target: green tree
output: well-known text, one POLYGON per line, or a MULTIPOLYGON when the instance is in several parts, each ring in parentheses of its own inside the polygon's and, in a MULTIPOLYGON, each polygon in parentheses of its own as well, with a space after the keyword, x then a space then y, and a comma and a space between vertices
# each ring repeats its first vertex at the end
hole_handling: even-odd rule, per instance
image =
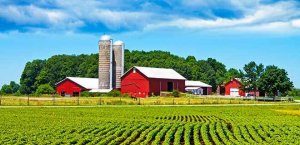
POLYGON ((10 85, 12 89, 12 93, 15 93, 19 91, 20 87, 20 85, 13 81, 12 82, 11 80, 10 85))
POLYGON ((39 94, 54 94, 55 92, 56 91, 52 88, 54 87, 52 87, 48 84, 42 84, 44 85, 40 85, 37 90, 36 93, 39 94))
POLYGON ((231 68, 225 73, 225 77, 224 82, 227 82, 234 78, 241 78, 242 77, 240 73, 237 69, 231 68))
POLYGON ((5 94, 12 94, 13 92, 13 90, 11 86, 6 84, 4 84, 1 89, 1 92, 5 94))
POLYGON ((21 86, 20 91, 24 94, 30 94, 36 91, 37 87, 35 84, 36 80, 36 78, 39 74, 41 70, 44 66, 45 65, 45 61, 43 60, 33 60, 32 62, 28 62, 26 65, 24 70, 21 76, 20 82, 21 86))
POLYGON ((288 91, 292 90, 293 86, 293 84, 290 80, 288 76, 288 73, 283 69, 281 69, 276 66, 272 65, 273 66, 267 66, 264 72, 258 82, 258 86, 260 90, 264 91, 269 96, 276 96, 278 91, 284 95, 285 95, 289 92, 288 91))
MULTIPOLYGON (((258 65, 253 61, 244 66, 244 72, 242 72, 242 80, 243 88, 246 92, 250 92, 251 91, 256 92, 258 88, 258 81, 263 73, 264 71, 264 66, 261 64, 258 65)), ((255 98, 256 100, 256 93, 254 93, 255 98)))

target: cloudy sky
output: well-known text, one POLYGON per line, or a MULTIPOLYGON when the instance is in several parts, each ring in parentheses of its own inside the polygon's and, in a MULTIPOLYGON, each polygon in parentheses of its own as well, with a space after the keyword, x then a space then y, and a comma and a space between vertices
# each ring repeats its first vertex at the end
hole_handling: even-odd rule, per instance
POLYGON ((253 60, 266 65, 276 65, 287 70, 296 87, 300 87, 300 2, 295 0, 190 0, 89 0, 84 2, 80 0, 21 0, 17 1, 5 0, 0 0, 0 85, 7 83, 12 80, 18 81, 26 62, 35 59, 46 59, 56 54, 89 54, 98 52, 97 44, 101 34, 109 34, 116 40, 120 39, 125 41, 127 50, 164 50, 183 57, 194 55, 198 59, 215 58, 224 63, 227 67, 241 69, 243 65, 253 60))

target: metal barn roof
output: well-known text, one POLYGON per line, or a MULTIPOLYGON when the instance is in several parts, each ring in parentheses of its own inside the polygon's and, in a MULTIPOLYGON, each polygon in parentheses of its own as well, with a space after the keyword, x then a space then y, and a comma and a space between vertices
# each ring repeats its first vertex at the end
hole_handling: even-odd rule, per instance
POLYGON ((186 82, 185 80, 185 86, 194 87, 211 87, 213 86, 204 83, 200 81, 191 81, 187 80, 186 82))
POLYGON ((139 67, 135 66, 136 67, 132 67, 137 69, 142 73, 147 77, 150 78, 169 79, 186 80, 186 78, 185 78, 177 72, 176 71, 172 69, 160 68, 143 67, 139 67))
POLYGON ((98 89, 98 78, 89 78, 73 77, 68 77, 63 80, 57 83, 58 84, 62 82, 67 79, 68 79, 87 89, 98 89))

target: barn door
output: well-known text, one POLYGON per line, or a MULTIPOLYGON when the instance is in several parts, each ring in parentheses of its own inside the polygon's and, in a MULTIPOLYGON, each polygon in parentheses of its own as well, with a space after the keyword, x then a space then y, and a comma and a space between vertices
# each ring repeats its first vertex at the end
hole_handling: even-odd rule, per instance
POLYGON ((168 92, 172 92, 173 90, 173 82, 168 82, 167 86, 168 85, 167 91, 168 89, 168 92))

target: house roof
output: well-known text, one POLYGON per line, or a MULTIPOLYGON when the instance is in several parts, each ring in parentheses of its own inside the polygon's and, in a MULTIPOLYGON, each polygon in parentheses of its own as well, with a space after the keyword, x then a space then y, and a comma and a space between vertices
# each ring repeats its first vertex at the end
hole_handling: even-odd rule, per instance
POLYGON ((213 86, 204 83, 200 81, 192 81, 188 80, 186 81, 185 82, 185 86, 192 87, 211 87, 213 86))
POLYGON ((87 89, 98 89, 98 78, 89 78, 73 77, 66 77, 65 79, 61 81, 56 84, 57 85, 64 81, 68 79, 69 80, 70 80, 79 85, 87 89))
MULTIPOLYGON (((141 67, 135 66, 134 67, 130 69, 130 70, 134 68, 138 70, 147 77, 150 78, 167 79, 186 80, 186 78, 185 78, 177 72, 176 71, 172 69, 160 68, 145 67, 141 67)), ((123 76, 129 72, 128 70, 123 76)))

